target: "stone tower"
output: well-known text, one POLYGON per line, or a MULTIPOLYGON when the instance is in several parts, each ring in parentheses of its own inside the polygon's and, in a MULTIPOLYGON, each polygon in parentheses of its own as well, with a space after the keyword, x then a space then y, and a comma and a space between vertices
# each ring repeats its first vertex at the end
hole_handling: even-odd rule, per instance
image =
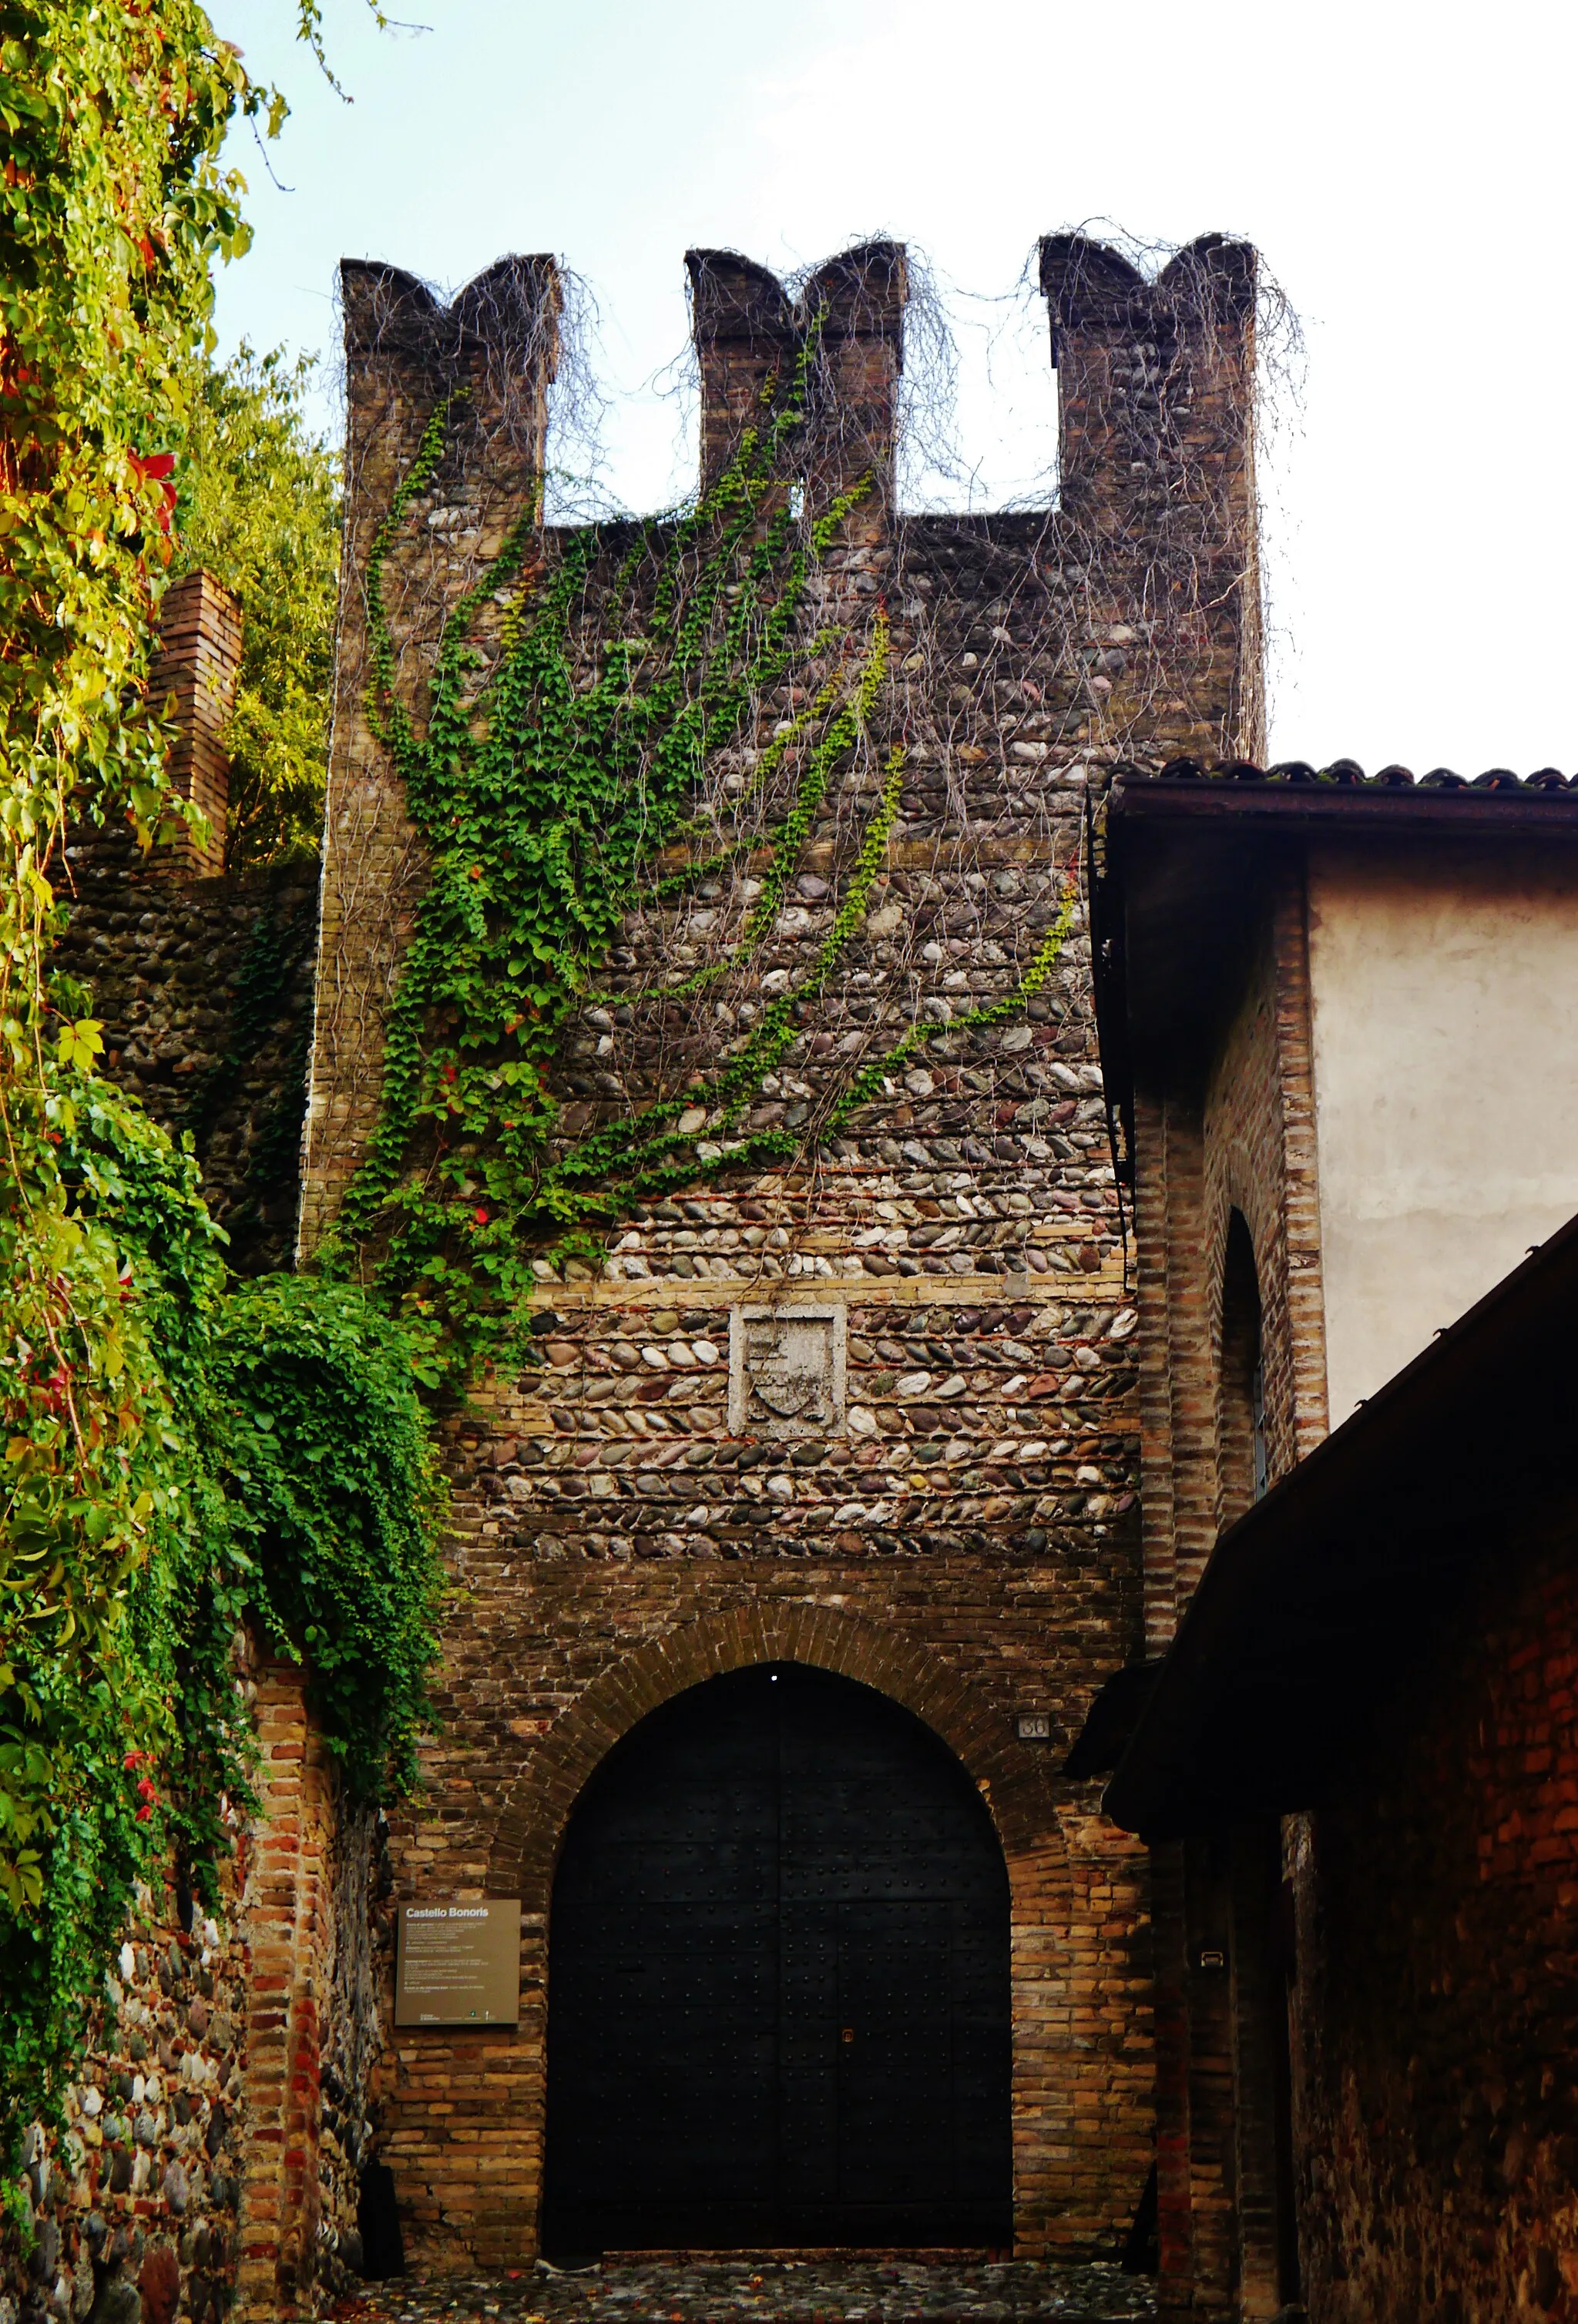
MULTIPOLYGON (((394 1830, 401 1896, 521 1899, 522 2005, 519 2027, 398 2033, 385 2146, 416 2251, 436 2266, 520 2260, 535 2250, 544 2152, 548 1931, 556 1862, 575 1805, 618 1739, 686 1691, 750 1666, 801 1665, 861 1683, 940 1737, 985 1802, 1008 1872, 1013 2242, 1022 2254, 1098 2254, 1127 2232, 1152 2163, 1150 1982, 1142 1856, 1059 1769, 1100 1679, 1142 1650, 1134 1315, 1095 1054, 1080 868, 1085 803, 1118 761, 1254 755, 1260 699, 1251 445, 1254 254, 1207 237, 1147 281, 1112 250, 1064 235, 1041 248, 1061 405, 1061 504, 1032 514, 913 516, 894 495, 907 274, 900 247, 875 243, 830 261, 791 296, 767 271, 725 253, 689 254, 705 484, 717 484, 786 374, 803 366, 803 410, 776 501, 807 545, 804 653, 826 669, 828 637, 883 640, 866 722, 806 815, 771 926, 741 945, 776 858, 766 829, 716 866, 679 836, 615 933, 555 1063, 559 1149, 706 1084, 780 995, 807 995, 794 1040, 747 1095, 738 1167, 709 1140, 706 1104, 677 1117, 696 1154, 695 1178, 633 1196, 594 1264, 584 1252, 537 1259, 533 1325, 540 1362, 486 1377, 445 1422, 456 1578, 426 1795, 394 1830), (888 780, 898 787, 873 874, 860 864, 888 780), (859 495, 818 546, 809 529, 852 490, 859 495), (839 908, 864 876, 858 925, 840 934, 839 908)), ((550 260, 504 259, 444 308, 395 269, 345 269, 350 415, 346 541, 302 1212, 303 1257, 322 1242, 380 1119, 384 1029, 425 889, 431 844, 368 715, 370 570, 386 611, 394 693, 419 724, 439 632, 516 524, 529 586, 543 587, 585 540, 540 522, 540 484, 559 293, 550 260), (420 488, 395 504, 438 406, 458 414, 420 488)), ((736 799, 793 756, 818 680, 772 678, 705 779, 736 799)), ((571 642, 593 684, 608 641, 598 614, 633 531, 608 528, 571 642)), ((507 650, 508 608, 475 608, 482 671, 507 650)))

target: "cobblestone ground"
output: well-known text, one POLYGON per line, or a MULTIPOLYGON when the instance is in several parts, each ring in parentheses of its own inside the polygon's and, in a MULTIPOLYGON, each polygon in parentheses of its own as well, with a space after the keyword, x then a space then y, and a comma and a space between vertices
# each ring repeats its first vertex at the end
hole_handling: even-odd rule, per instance
POLYGON ((714 2319, 768 2319, 782 2324, 905 2324, 908 2319, 971 2319, 971 2324, 1035 2324, 1035 2319, 1060 2319, 1060 2324, 1117 2324, 1155 2317, 1153 2283, 1109 2265, 1052 2267, 1035 2263, 872 2256, 787 2262, 743 2257, 642 2264, 610 2262, 574 2273, 540 2267, 484 2279, 450 2277, 411 2278, 378 2287, 344 2312, 357 2324, 481 2324, 496 2318, 503 2324, 714 2324, 714 2319))

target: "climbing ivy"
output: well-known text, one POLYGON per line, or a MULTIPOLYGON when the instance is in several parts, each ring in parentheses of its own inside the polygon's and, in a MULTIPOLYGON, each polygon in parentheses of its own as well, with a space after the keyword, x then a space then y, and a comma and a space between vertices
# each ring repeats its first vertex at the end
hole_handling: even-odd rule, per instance
POLYGON ((201 1201, 196 1162, 97 1072, 103 1036, 85 992, 50 974, 67 816, 128 819, 145 843, 180 816, 164 770, 165 734, 144 683, 182 500, 192 387, 208 342, 212 263, 245 248, 240 180, 220 160, 234 115, 282 116, 193 0, 0 0, 0 2150, 59 2092, 134 1884, 179 1849, 196 1879, 210 1874, 227 1840, 223 1802, 246 1799, 246 1736, 235 1696, 231 1643, 243 1611, 258 1613, 283 1652, 306 1652, 325 1727, 353 1784, 373 1789, 409 1775, 438 1597, 438 1488, 403 1333, 353 1289, 312 1283, 227 1286, 220 1233, 201 1201))
MULTIPOLYGON (((396 651, 383 602, 385 567, 399 530, 436 471, 452 423, 453 399, 439 404, 374 542, 369 566, 373 672, 369 713, 431 851, 431 872, 385 1030, 383 1109, 325 1260, 330 1269, 365 1263, 407 1323, 426 1333, 429 1380, 461 1380, 479 1360, 514 1346, 535 1252, 589 1236, 638 1195, 745 1157, 788 1150, 781 1135, 734 1136, 748 1095, 792 1036, 788 1010, 774 1009, 706 1095, 716 1134, 710 1160, 675 1125, 698 1093, 660 1102, 566 1148, 549 1078, 566 1024, 664 847, 694 841, 697 788, 709 759, 741 734, 761 697, 802 659, 829 665, 809 713, 770 753, 724 817, 737 822, 766 779, 804 742, 792 801, 765 840, 772 863, 740 943, 748 951, 764 936, 835 766, 865 734, 888 663, 887 622, 879 615, 863 639, 823 628, 807 641, 801 618, 809 577, 871 483, 856 482, 808 523, 792 517, 782 475, 784 450, 800 426, 814 330, 782 389, 773 383, 734 461, 692 511, 669 526, 640 526, 597 606, 602 628, 590 681, 574 629, 612 545, 600 526, 572 535, 549 577, 520 585, 536 511, 525 509, 499 552, 445 622, 420 727, 396 689, 396 651), (473 629, 480 609, 514 586, 494 667, 485 675, 473 629)), ((896 766, 876 815, 883 836, 897 808, 896 766)), ((742 834, 701 862, 713 865, 755 844, 742 834)), ((881 843, 855 884, 869 891, 881 843)))
MULTIPOLYGON (((5 1431, 0 1508, 0 2080, 8 2108, 39 2098, 94 1982, 105 1937, 161 1825, 162 1748, 170 1733, 165 1652, 184 1516, 174 1397, 117 1222, 84 1202, 62 1162, 101 1044, 78 995, 52 1007, 46 976, 66 812, 125 813, 149 836, 169 806, 161 726, 143 693, 152 617, 167 566, 188 382, 207 331, 212 259, 245 246, 236 180, 220 168, 220 145, 234 110, 257 106, 238 59, 190 0, 8 0, 0 9, 0 1388, 5 1431)), ((199 1270, 211 1249, 194 1189, 172 1185, 172 1231, 199 1270)))
POLYGON ((411 1781, 439 1606, 442 1489, 405 1335, 355 1288, 290 1277, 232 1283, 194 1159, 110 1084, 72 1065, 54 1072, 61 1240, 114 1285, 115 1321, 92 1342, 57 1295, 53 1340, 7 1369, 6 1549, 0 1590, 0 2131, 12 2131, 49 2098, 136 1881, 173 1848, 208 1895, 231 1836, 225 1806, 247 1804, 250 1736, 235 1692, 232 1642, 243 1618, 256 1620, 283 1654, 304 1654, 320 1726, 355 1794, 375 1797, 411 1781), (73 1469, 61 1477, 78 1383, 93 1365, 116 1402, 111 1435, 102 1404, 73 1469), (111 1463, 124 1471, 130 1521, 117 1534, 98 1472, 111 1463))
MULTIPOLYGON (((320 1263, 369 1279, 423 1342, 429 1385, 461 1385, 482 1362, 517 1360, 536 1259, 601 1258, 605 1233, 637 1202, 743 1166, 792 1159, 801 1141, 785 1130, 746 1128, 751 1103, 790 1047, 865 915, 899 808, 905 751, 894 745, 828 933, 796 986, 775 996, 712 1073, 577 1138, 565 1136, 551 1079, 568 1022, 600 994, 595 981, 626 917, 751 855, 763 875, 734 947, 647 1001, 687 999, 741 965, 771 930, 835 774, 872 739, 888 675, 891 632, 880 600, 865 626, 807 628, 807 584, 873 483, 868 475, 805 517, 789 488, 821 325, 814 318, 787 378, 772 378, 724 473, 678 521, 641 524, 622 558, 612 530, 593 525, 568 538, 547 576, 521 572, 537 531, 531 507, 443 623, 420 722, 403 700, 384 587, 390 555, 444 456, 457 398, 439 402, 373 543, 367 575, 372 671, 367 714, 401 779, 405 805, 430 849, 430 873, 385 1026, 382 1109, 320 1263), (808 699, 758 756, 751 779, 710 805, 702 788, 711 763, 753 724, 763 696, 794 679, 808 699), (494 654, 479 646, 477 616, 512 591, 494 654), (763 832, 750 818, 791 768, 791 794, 763 832)), ((835 1129, 934 1028, 917 1027, 844 1094, 824 1129, 835 1129)), ((1014 996, 955 1023, 983 1026, 1019 1007, 1051 970, 1069 923, 1066 910, 1014 996)))

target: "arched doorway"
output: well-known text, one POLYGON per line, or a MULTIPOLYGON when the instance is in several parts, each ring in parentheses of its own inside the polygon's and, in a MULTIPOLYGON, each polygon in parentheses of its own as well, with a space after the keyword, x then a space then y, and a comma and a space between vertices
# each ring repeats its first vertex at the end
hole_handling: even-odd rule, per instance
POLYGON ((977 1791, 954 1756, 920 1720, 865 1685, 797 1664, 774 1664, 728 1674, 678 1695, 624 1736, 588 1784, 570 1821, 554 1886, 550 1933, 543 2248, 549 2254, 617 2248, 1007 2244, 1010 2232, 1009 1887, 1001 1849, 977 1791))

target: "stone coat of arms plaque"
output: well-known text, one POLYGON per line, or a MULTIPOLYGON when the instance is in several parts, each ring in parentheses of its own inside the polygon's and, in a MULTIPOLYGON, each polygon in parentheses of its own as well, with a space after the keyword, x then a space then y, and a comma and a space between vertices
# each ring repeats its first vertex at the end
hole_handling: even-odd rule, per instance
POLYGON ((845 1401, 845 1311, 842 1305, 787 1305, 737 1306, 731 1311, 729 1423, 732 1434, 802 1439, 844 1433, 845 1401))

